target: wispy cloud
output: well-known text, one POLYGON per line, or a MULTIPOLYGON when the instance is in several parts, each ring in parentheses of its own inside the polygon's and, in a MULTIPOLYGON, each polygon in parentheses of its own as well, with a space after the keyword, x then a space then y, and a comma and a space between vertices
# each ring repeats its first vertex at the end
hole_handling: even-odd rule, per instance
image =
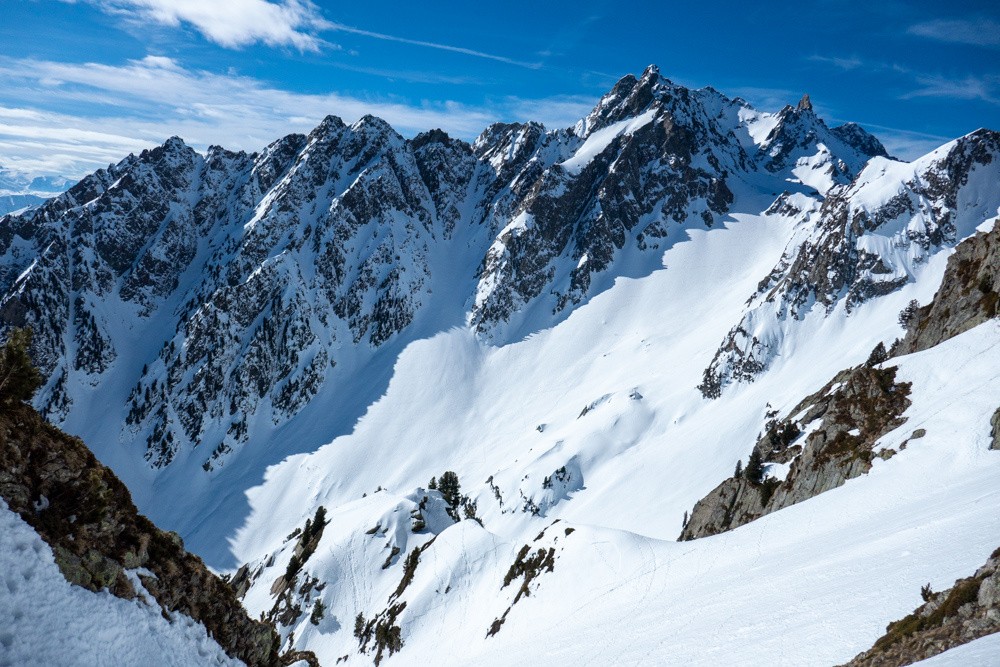
POLYGON ((1000 47, 1000 22, 986 18, 974 19, 939 19, 915 24, 908 29, 909 34, 946 42, 958 43, 986 47, 1000 47))
POLYGON ((531 69, 540 69, 543 63, 522 61, 503 56, 458 46, 401 37, 363 29, 338 23, 327 23, 325 27, 330 30, 382 40, 429 48, 467 55, 531 69))
POLYGON ((825 63, 846 71, 854 70, 865 64, 859 57, 831 57, 818 55, 814 55, 807 58, 811 61, 825 63))
POLYGON ((978 100, 993 104, 1000 104, 1000 75, 995 74, 977 75, 968 75, 961 77, 952 77, 939 74, 923 72, 895 63, 876 60, 862 60, 854 57, 844 58, 813 55, 808 60, 848 70, 864 67, 865 72, 893 75, 903 82, 903 86, 911 89, 900 95, 898 99, 912 99, 924 97, 942 98, 956 100, 978 100))
POLYGON ((1000 104, 1000 76, 996 75, 976 76, 967 76, 963 78, 957 79, 933 75, 917 75, 916 80, 918 88, 902 96, 904 100, 920 97, 933 97, 966 100, 978 100, 994 104, 1000 104))
MULTIPOLYGON (((322 43, 315 33, 331 25, 322 16, 317 7, 307 0, 280 0, 276 2, 260 0, 80 0, 95 6, 106 13, 118 16, 132 22, 147 22, 174 27, 188 23, 207 39, 226 48, 237 48, 257 43, 273 46, 290 46, 303 51, 317 51, 322 43)), ((79 0, 62 0, 73 4, 79 0)))
POLYGON ((471 139, 491 122, 536 119, 551 127, 568 126, 587 113, 596 100, 584 97, 560 96, 531 100, 509 96, 476 106, 447 100, 412 102, 398 98, 377 97, 361 98, 338 94, 306 94, 284 90, 254 78, 190 70, 171 58, 149 56, 119 65, 68 63, 27 59, 0 58, 0 89, 4 89, 4 103, 0 108, 0 164, 27 172, 78 176, 177 134, 199 149, 215 143, 234 149, 256 150, 286 133, 310 131, 326 114, 340 115, 348 123, 368 113, 382 117, 406 136, 438 126, 454 136, 471 139))

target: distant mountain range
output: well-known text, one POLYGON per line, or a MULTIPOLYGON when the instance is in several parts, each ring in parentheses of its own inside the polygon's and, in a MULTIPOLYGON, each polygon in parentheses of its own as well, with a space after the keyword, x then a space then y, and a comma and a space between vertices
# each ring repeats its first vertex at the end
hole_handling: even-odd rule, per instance
POLYGON ((32 177, 17 173, 0 166, 0 215, 2 215, 40 204, 47 199, 62 193, 73 183, 69 178, 46 176, 32 177))

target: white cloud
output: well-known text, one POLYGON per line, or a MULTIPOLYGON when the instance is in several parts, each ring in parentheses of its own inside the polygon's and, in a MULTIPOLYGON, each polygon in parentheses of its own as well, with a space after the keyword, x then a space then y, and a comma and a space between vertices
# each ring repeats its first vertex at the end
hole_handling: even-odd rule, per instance
POLYGON ((912 26, 907 30, 910 34, 942 41, 988 47, 1000 47, 1000 22, 989 19, 940 19, 920 23, 912 26))
POLYGON ((454 136, 471 139, 493 121, 538 120, 550 127, 568 126, 587 113, 596 99, 562 96, 535 100, 507 97, 477 107, 448 100, 413 103, 397 98, 375 97, 365 99, 337 94, 301 94, 277 88, 257 79, 187 69, 172 58, 149 56, 120 65, 66 63, 28 59, 0 58, 0 89, 4 90, 4 104, 0 106, 0 164, 30 173, 59 174, 77 177, 176 134, 198 149, 216 143, 232 149, 257 150, 284 134, 309 131, 329 113, 351 122, 366 114, 380 116, 406 136, 438 126, 454 136))
POLYGON ((225 48, 238 48, 259 42, 272 46, 291 46, 302 51, 318 51, 321 46, 341 48, 320 39, 317 34, 326 31, 337 32, 466 55, 531 69, 541 69, 542 63, 525 61, 465 47, 392 35, 326 20, 317 6, 309 0, 61 0, 68 3, 86 2, 108 14, 120 17, 133 24, 153 23, 161 26, 178 27, 184 24, 192 26, 206 38, 225 48))
MULTIPOLYGON (((172 27, 189 24, 211 41, 228 48, 237 48, 259 42, 272 46, 291 46, 303 51, 316 51, 322 42, 316 36, 316 32, 330 26, 322 17, 318 9, 309 0, 282 0, 275 2, 264 0, 83 0, 110 14, 117 15, 136 22, 149 22, 172 27)), ((63 0, 70 3, 78 0, 63 0)))
POLYGON ((959 79, 955 79, 934 75, 920 75, 916 77, 918 88, 904 95, 902 99, 910 99, 920 97, 935 97, 966 100, 979 100, 994 104, 1000 104, 1000 76, 993 75, 981 76, 969 76, 959 79))

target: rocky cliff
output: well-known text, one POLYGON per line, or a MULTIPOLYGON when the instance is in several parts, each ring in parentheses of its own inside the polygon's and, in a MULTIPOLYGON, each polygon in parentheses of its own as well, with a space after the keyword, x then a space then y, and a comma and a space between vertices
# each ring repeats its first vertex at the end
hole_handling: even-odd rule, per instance
POLYGON ((909 384, 895 382, 895 369, 865 365, 842 371, 821 389, 798 404, 785 419, 770 419, 756 444, 745 469, 740 465, 736 475, 724 481, 695 505, 679 539, 689 540, 730 530, 762 516, 797 503, 844 484, 849 479, 868 473, 875 457, 890 458, 896 451, 877 447, 879 439, 902 423, 901 415, 908 405, 909 384))
POLYGON ((1000 549, 997 549, 986 562, 973 576, 956 581, 954 586, 941 592, 932 592, 928 583, 921 592, 925 602, 911 614, 888 625, 885 635, 876 642, 872 649, 860 654, 848 663, 848 667, 899 667, 912 664, 987 635, 1000 632, 1000 549))
POLYGON ((277 665, 277 635, 270 626, 251 620, 229 585, 210 572, 198 557, 186 552, 178 535, 161 531, 136 511, 127 489, 110 471, 99 463, 81 440, 68 436, 42 420, 29 406, 18 403, 5 404, 0 413, 0 497, 49 543, 59 568, 68 581, 93 591, 106 589, 118 597, 133 598, 138 592, 129 577, 134 574, 164 611, 184 614, 203 624, 211 637, 230 655, 250 665, 277 665))
MULTIPOLYGON (((754 448, 757 457, 786 475, 778 479, 765 472, 756 479, 745 474, 729 478, 696 504, 679 539, 688 540, 729 530, 764 515, 822 493, 868 471, 875 456, 889 457, 897 452, 888 449, 876 450, 877 439, 901 424, 900 417, 908 405, 909 385, 895 383, 893 368, 885 363, 887 357, 925 350, 997 316, 998 295, 994 286, 1000 283, 1000 227, 994 224, 989 231, 976 234, 959 243, 949 259, 941 285, 931 302, 924 307, 911 303, 899 317, 907 333, 886 352, 884 346, 874 350, 868 364, 841 372, 821 390, 799 403, 785 419, 769 421, 754 448)), ((1000 448, 1000 417, 993 416, 993 449, 1000 448)), ((920 437, 919 429, 912 437, 920 437)))
POLYGON ((771 210, 774 214, 790 216, 802 222, 778 263, 748 300, 746 313, 726 336, 705 372, 701 390, 706 397, 716 397, 730 383, 753 381, 781 351, 787 332, 813 311, 831 312, 840 306, 849 313, 873 298, 893 292, 914 279, 915 272, 937 251, 960 242, 1000 208, 1000 193, 994 185, 1000 177, 1000 133, 980 129, 908 165, 876 156, 850 184, 833 186, 822 201, 805 202, 790 196, 779 198, 771 210))
POLYGON ((959 244, 949 260, 941 285, 931 302, 922 308, 913 309, 900 316, 907 331, 904 338, 893 350, 894 354, 907 354, 929 348, 997 316, 1000 298, 1000 227, 995 222, 990 231, 978 234, 959 244))

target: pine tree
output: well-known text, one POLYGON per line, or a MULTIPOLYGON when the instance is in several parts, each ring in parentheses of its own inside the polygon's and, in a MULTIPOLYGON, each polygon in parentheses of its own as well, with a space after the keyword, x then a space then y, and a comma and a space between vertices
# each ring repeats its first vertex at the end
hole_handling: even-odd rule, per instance
POLYGON ((754 484, 759 484, 763 480, 764 474, 764 468, 763 457, 755 447, 751 453, 749 460, 744 472, 745 479, 754 484))
POLYGON ((310 618, 310 622, 314 625, 318 625, 324 616, 325 610, 325 606, 321 599, 317 599, 313 607, 310 618))
POLYGON ((736 465, 733 477, 738 479, 743 476, 743 469, 742 460, 738 460, 736 465))
POLYGON ((905 329, 909 329, 916 317, 918 313, 920 306, 918 301, 914 299, 909 302, 900 312, 898 318, 898 323, 905 329))
POLYGON ((29 353, 32 337, 31 329, 12 329, 6 343, 0 353, 0 403, 20 402, 30 400, 42 383, 42 376, 32 363, 29 353))
POLYGON ((354 632, 354 636, 360 640, 363 636, 366 623, 363 613, 359 612, 356 617, 355 621, 354 632))
POLYGON ((865 365, 870 368, 875 366, 885 361, 889 358, 883 342, 879 342, 871 352, 869 357, 867 360, 865 365))
POLYGON ((459 479, 456 473, 452 471, 447 471, 441 475, 438 484, 438 489, 447 503, 453 508, 458 508, 461 503, 461 489, 459 479))

